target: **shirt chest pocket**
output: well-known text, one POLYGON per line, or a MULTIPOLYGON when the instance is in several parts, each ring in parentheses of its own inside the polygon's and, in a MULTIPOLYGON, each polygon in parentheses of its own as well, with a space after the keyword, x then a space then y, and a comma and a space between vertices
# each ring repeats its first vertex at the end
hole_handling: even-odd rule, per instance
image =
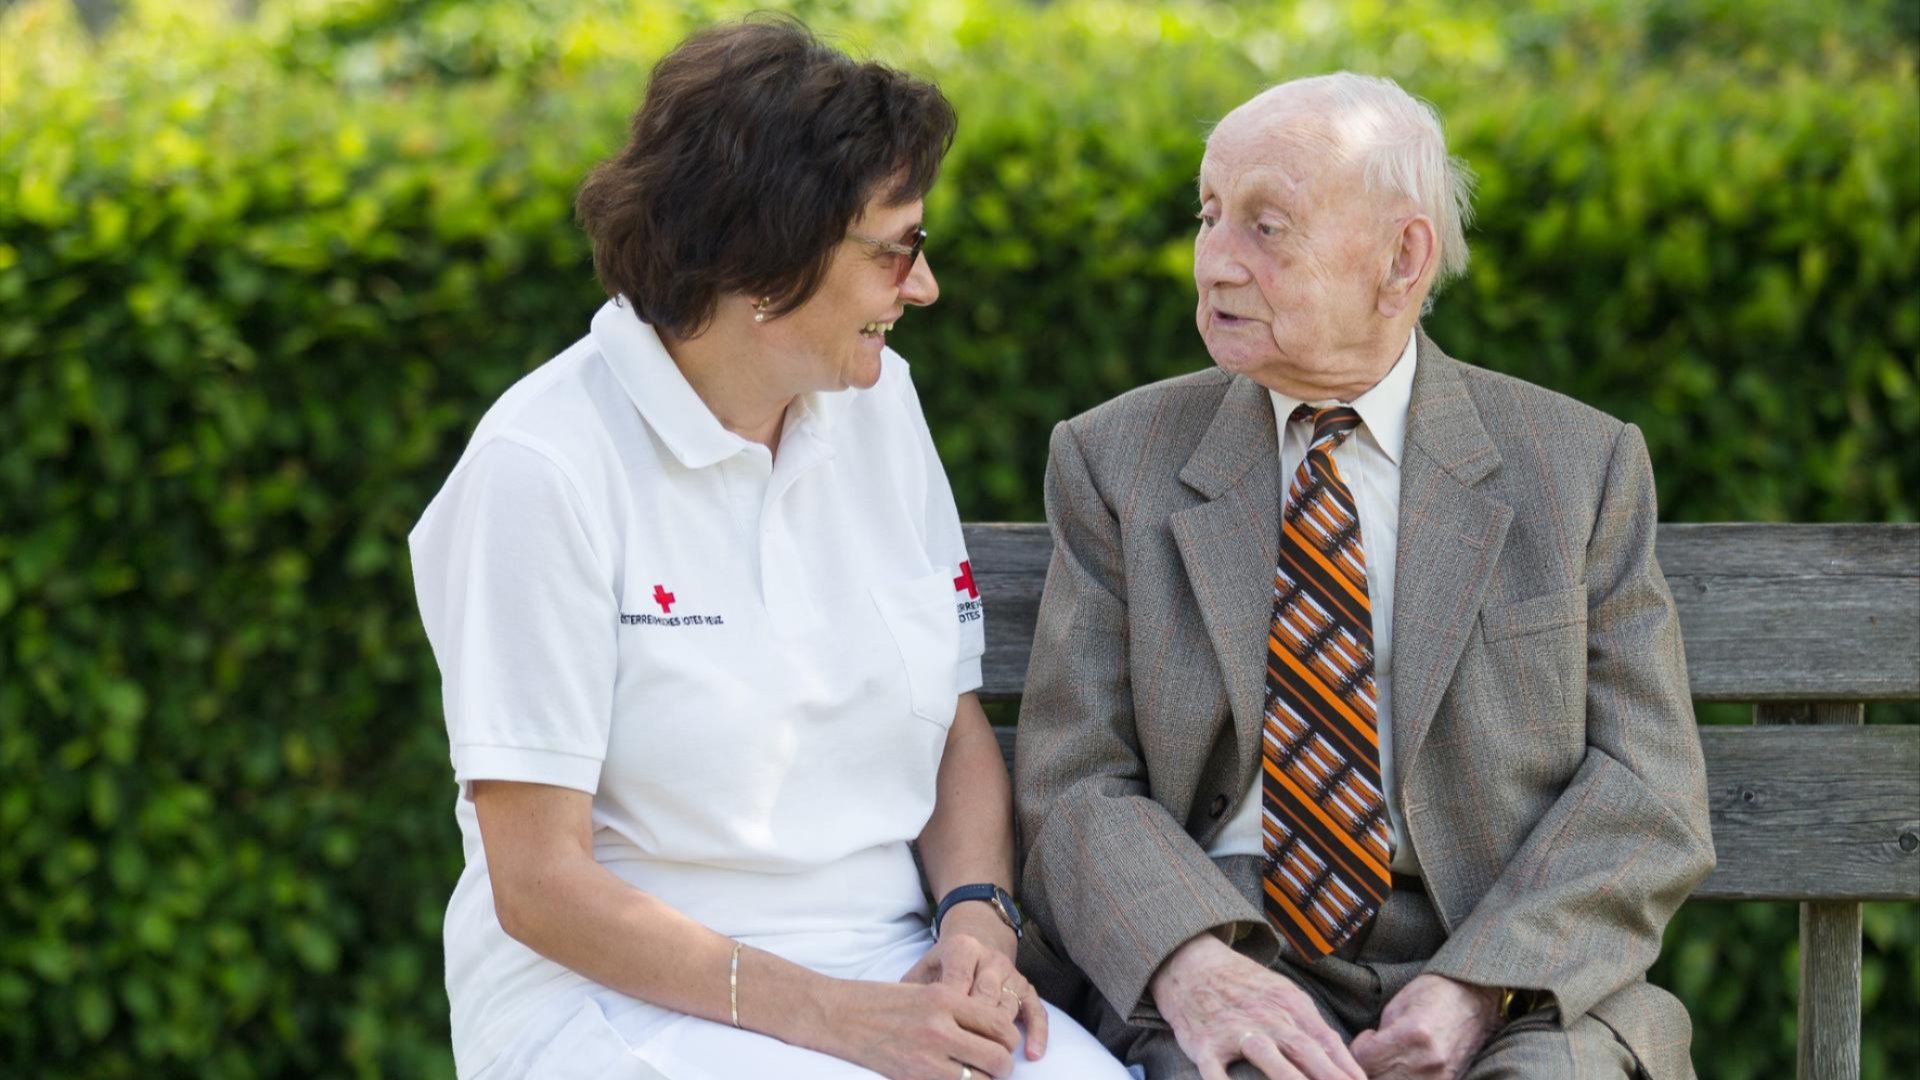
POLYGON ((903 665, 912 713, 943 728, 951 726, 957 706, 957 675, 959 636, 952 575, 944 569, 927 576, 871 588, 870 594, 903 665))

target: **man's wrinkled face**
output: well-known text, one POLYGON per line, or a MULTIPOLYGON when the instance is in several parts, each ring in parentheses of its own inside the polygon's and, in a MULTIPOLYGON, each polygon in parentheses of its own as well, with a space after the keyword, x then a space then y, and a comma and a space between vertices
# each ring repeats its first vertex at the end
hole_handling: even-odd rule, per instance
POLYGON ((1336 135, 1305 109, 1287 109, 1263 95, 1227 116, 1209 139, 1199 178, 1199 224, 1195 242, 1196 323, 1213 359, 1223 370, 1247 374, 1266 385, 1335 382, 1352 362, 1350 351, 1364 346, 1384 269, 1382 241, 1387 238, 1374 201, 1364 192, 1358 169, 1342 160, 1336 135))

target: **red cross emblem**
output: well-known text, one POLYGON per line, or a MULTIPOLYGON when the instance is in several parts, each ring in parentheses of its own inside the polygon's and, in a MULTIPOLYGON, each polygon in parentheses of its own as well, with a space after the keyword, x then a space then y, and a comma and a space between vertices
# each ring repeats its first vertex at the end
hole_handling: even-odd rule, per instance
POLYGON ((961 574, 953 580, 956 591, 964 591, 972 598, 976 599, 980 596, 968 561, 963 561, 960 565, 961 574))
POLYGON ((663 585, 656 584, 652 599, 661 606, 663 613, 670 614, 671 606, 676 600, 675 594, 665 590, 663 585))

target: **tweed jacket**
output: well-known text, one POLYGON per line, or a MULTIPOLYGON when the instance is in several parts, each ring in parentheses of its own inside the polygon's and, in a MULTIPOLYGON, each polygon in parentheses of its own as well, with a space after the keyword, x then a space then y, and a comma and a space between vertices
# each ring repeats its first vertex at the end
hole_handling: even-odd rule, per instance
MULTIPOLYGON (((1591 1013, 1617 1032, 1655 1080, 1689 1076, 1690 1023, 1678 999, 1643 980, 1671 914, 1713 867, 1702 761, 1674 604, 1655 558, 1656 501, 1649 459, 1639 430, 1561 395, 1450 359, 1421 332, 1402 461, 1391 677, 1398 809, 1449 937, 1424 969, 1476 984, 1548 992, 1567 1021, 1591 1013)), ((1021 836, 1021 898, 1033 924, 1021 961, 1044 993, 1072 1009, 1093 991, 1134 1023, 1162 1024, 1146 989, 1158 965, 1190 936, 1214 930, 1263 963, 1285 948, 1254 898, 1237 891, 1204 851, 1250 790, 1258 764, 1280 495, 1275 421, 1267 392, 1249 379, 1212 369, 1142 387, 1056 427, 1044 491, 1054 541, 1018 731, 1015 790, 1021 836)))

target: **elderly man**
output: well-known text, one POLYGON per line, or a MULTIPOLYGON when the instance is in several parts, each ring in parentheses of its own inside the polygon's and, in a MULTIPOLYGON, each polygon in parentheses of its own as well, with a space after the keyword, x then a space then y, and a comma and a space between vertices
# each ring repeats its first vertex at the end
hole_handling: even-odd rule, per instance
POLYGON ((1198 328, 1217 367, 1144 387, 1057 427, 1045 488, 1054 544, 1020 724, 1017 768, 1025 903, 1034 924, 1022 961, 1052 998, 1075 1003, 1115 1053, 1160 1078, 1689 1077, 1690 1023, 1679 1001, 1644 980, 1670 915, 1713 865, 1700 754, 1674 607, 1655 558, 1656 499, 1640 431, 1567 398, 1447 357, 1418 325, 1432 288, 1465 269, 1468 178, 1447 152, 1437 116, 1388 80, 1341 74, 1285 83, 1236 108, 1210 135, 1200 173, 1195 265, 1198 328))

